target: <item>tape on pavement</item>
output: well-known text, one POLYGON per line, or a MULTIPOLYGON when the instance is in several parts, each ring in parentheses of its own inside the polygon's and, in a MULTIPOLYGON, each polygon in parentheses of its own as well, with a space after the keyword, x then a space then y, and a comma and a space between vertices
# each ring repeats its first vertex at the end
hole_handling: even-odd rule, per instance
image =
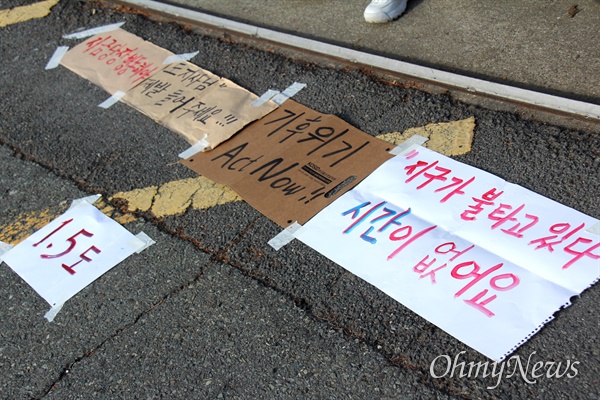
POLYGON ((301 228, 302 226, 296 222, 294 222, 269 241, 268 244, 277 251, 284 246, 290 242, 295 238, 294 234, 297 230, 301 228))
POLYGON ((204 137, 195 144, 188 149, 181 153, 179 155, 180 158, 185 159, 189 158, 195 154, 204 151, 209 145, 208 141, 206 139, 206 134, 204 137))
POLYGON ((121 100, 121 98, 125 96, 126 93, 122 91, 117 91, 110 97, 100 104, 98 106, 102 108, 106 109, 110 107, 116 103, 121 100))
POLYGON ((600 222, 597 222, 596 224, 587 229, 587 232, 591 233, 595 235, 599 235, 600 237, 600 222))
POLYGON ((69 47, 67 46, 59 46, 57 48, 52 56, 48 62, 45 68, 47 70, 56 68, 60 63, 63 57, 69 49, 69 47))
POLYGON ((429 139, 419 135, 414 135, 401 144, 392 149, 389 153, 395 155, 403 155, 408 153, 428 141, 429 139))
POLYGON ((51 307, 51 309, 43 316, 49 321, 47 322, 52 322, 56 316, 60 311, 64 305, 64 301, 63 303, 57 304, 51 307))
POLYGON ((4 254, 5 254, 13 248, 14 246, 10 244, 0 241, 0 263, 2 262, 2 258, 4 254))
POLYGON ((69 210, 74 207, 75 207, 83 203, 88 203, 93 205, 96 201, 102 197, 100 194, 97 194, 73 200, 70 205, 69 210))
POLYGON ((144 250, 152 245, 156 243, 154 240, 142 231, 136 235, 136 238, 140 239, 143 243, 136 251, 137 254, 141 253, 144 250))
POLYGON ((270 100, 276 95, 280 94, 280 92, 276 90, 270 89, 269 89, 259 97, 252 102, 251 106, 259 107, 270 100))
POLYGON ((188 61, 193 58, 198 54, 199 54, 199 50, 195 52, 172 55, 168 57, 163 61, 163 65, 175 63, 188 61))
POLYGON ((96 35, 102 33, 110 31, 115 30, 121 27, 125 22, 121 22, 113 24, 98 27, 82 31, 64 35, 63 36, 64 39, 80 39, 96 35))
POLYGON ((308 85, 308 84, 295 82, 287 88, 282 92, 273 97, 272 99, 276 104, 280 105, 288 99, 292 97, 298 92, 308 85))

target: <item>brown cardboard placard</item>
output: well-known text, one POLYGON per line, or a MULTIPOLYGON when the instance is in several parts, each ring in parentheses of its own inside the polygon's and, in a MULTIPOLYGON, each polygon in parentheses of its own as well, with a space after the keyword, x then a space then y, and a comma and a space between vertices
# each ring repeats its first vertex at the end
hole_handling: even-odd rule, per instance
POLYGON ((278 106, 273 101, 267 101, 257 107, 251 103, 259 97, 227 79, 222 78, 189 62, 178 62, 170 65, 127 92, 123 101, 185 138, 192 145, 203 139, 208 143, 207 149, 212 149, 235 134, 245 126, 269 113, 278 106))
POLYGON ((61 61, 62 65, 103 88, 111 94, 121 91, 125 92, 147 78, 164 68, 163 61, 174 53, 168 51, 122 29, 117 29, 99 34, 87 39, 67 52, 61 61))
POLYGON ((284 228, 296 221, 303 224, 342 194, 353 187, 393 155, 388 153, 392 146, 388 143, 363 132, 335 116, 318 112, 291 100, 287 100, 277 109, 261 119, 253 123, 214 150, 198 153, 180 162, 189 168, 211 180, 229 186, 251 205, 284 228))

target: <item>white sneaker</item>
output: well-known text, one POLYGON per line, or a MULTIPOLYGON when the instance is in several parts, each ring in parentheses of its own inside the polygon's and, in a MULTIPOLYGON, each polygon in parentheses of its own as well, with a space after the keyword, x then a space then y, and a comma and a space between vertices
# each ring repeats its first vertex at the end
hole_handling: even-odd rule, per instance
POLYGON ((370 4, 366 8, 364 12, 364 17, 367 22, 374 23, 382 23, 391 21, 400 16, 405 11, 407 4, 407 0, 372 0, 370 4))

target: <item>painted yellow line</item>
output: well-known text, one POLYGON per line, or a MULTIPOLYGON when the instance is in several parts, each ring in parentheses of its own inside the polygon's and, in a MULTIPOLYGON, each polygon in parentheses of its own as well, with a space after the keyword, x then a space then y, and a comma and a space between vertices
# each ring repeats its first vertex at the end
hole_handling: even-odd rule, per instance
MULTIPOLYGON (((198 177, 169 182, 159 186, 153 186, 114 194, 111 199, 121 199, 127 201, 127 211, 131 212, 140 211, 150 211, 156 218, 181 214, 190 209, 206 209, 231 202, 243 200, 233 190, 226 186, 215 183, 204 177, 198 177)), ((400 144, 410 137, 416 134, 430 138, 424 146, 448 156, 463 154, 470 151, 476 120, 472 117, 464 120, 432 124, 423 127, 411 128, 403 132, 394 132, 377 136, 381 139, 396 145, 400 144)), ((21 214, 12 223, 0 227, 0 241, 15 245, 60 215, 67 209, 68 205, 59 208, 21 214)), ((122 224, 134 221, 135 217, 131 214, 123 214, 100 200, 94 204, 105 214, 122 224)))
POLYGON ((185 212, 188 208, 197 209, 205 209, 230 202, 242 200, 233 190, 226 186, 215 183, 201 176, 200 177, 192 178, 170 182, 164 184, 159 187, 155 186, 126 192, 120 192, 111 197, 122 199, 128 201, 128 211, 150 211, 157 217, 161 217, 180 214, 185 212))
MULTIPOLYGON (((132 212, 139 211, 150 212, 157 217, 162 217, 181 214, 190 209, 205 209, 230 202, 242 200, 233 190, 226 186, 215 183, 203 177, 197 177, 165 183, 159 187, 155 186, 114 194, 111 198, 127 200, 127 211, 132 212)), ((469 151, 475 126, 475 121, 473 117, 464 120, 432 124, 423 127, 413 128, 401 133, 397 132, 377 136, 381 139, 397 145, 416 134, 430 138, 424 146, 446 155, 454 155, 463 154, 469 151)))
MULTIPOLYGON (((111 197, 128 201, 128 211, 151 211, 156 217, 161 217, 179 214, 184 212, 190 207, 197 209, 204 209, 226 203, 243 200, 234 192, 226 186, 217 184, 203 177, 198 177, 165 183, 159 187, 153 186, 147 188, 118 193, 111 197)), ((12 222, 5 225, 0 225, 0 241, 14 245, 18 244, 29 236, 49 223, 67 210, 68 205, 40 211, 34 211, 18 215, 12 222)), ((123 214, 100 200, 93 204, 106 215, 122 224, 133 222, 136 218, 131 214, 123 214)))
POLYGON ((439 153, 449 156, 464 154, 470 151, 475 129, 475 118, 471 117, 463 120, 429 124, 423 127, 411 128, 403 132, 392 132, 387 134, 379 135, 378 138, 389 142, 398 145, 402 143, 414 135, 419 135, 430 139, 423 146, 439 153))
MULTIPOLYGON (((43 227, 66 211, 69 205, 41 211, 34 211, 27 213, 23 213, 17 216, 14 221, 4 226, 0 225, 0 241, 10 244, 15 245, 19 243, 35 232, 43 227)), ((119 212, 101 200, 94 204, 101 212, 122 224, 134 221, 135 217, 130 214, 123 214, 119 212)))
POLYGON ((0 10, 0 27, 2 27, 22 22, 33 19, 46 17, 50 13, 50 9, 60 1, 58 0, 48 0, 25 6, 16 7, 8 10, 0 10))

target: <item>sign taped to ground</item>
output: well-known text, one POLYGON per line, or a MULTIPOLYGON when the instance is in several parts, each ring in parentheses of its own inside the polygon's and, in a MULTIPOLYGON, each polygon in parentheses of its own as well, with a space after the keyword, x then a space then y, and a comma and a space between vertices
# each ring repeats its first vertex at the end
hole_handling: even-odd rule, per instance
POLYGON ((600 237, 586 229, 597 224, 598 220, 495 176, 421 147, 385 163, 351 191, 345 194, 318 214, 296 232, 295 237, 384 292, 463 342, 496 361, 502 360, 553 318, 553 314, 600 278, 600 237))
POLYGON ((177 62, 169 65, 127 92, 123 101, 139 111, 184 137, 192 145, 203 139, 207 142, 206 150, 210 150, 229 138, 248 124, 262 117, 278 107, 273 101, 267 101, 259 106, 252 105, 258 96, 227 79, 218 76, 189 62, 177 62))
POLYGON ((98 34, 84 41, 68 51, 61 59, 62 65, 106 90, 111 95, 118 91, 125 92, 166 66, 162 64, 166 58, 174 54, 122 29, 117 29, 98 34))
POLYGON ((65 302, 103 274, 135 252, 139 252, 148 245, 154 242, 142 233, 136 237, 118 223, 105 215, 87 201, 74 201, 69 210, 2 255, 2 260, 22 278, 42 297, 49 303, 54 311, 48 314, 53 317, 65 302))
POLYGON ((251 205, 282 227, 286 227, 295 221, 302 224, 364 178, 384 162, 392 157, 388 152, 393 146, 386 142, 368 135, 337 117, 315 111, 292 100, 287 100, 277 109, 244 129, 214 150, 197 154, 179 162, 210 180, 229 186, 251 205))

